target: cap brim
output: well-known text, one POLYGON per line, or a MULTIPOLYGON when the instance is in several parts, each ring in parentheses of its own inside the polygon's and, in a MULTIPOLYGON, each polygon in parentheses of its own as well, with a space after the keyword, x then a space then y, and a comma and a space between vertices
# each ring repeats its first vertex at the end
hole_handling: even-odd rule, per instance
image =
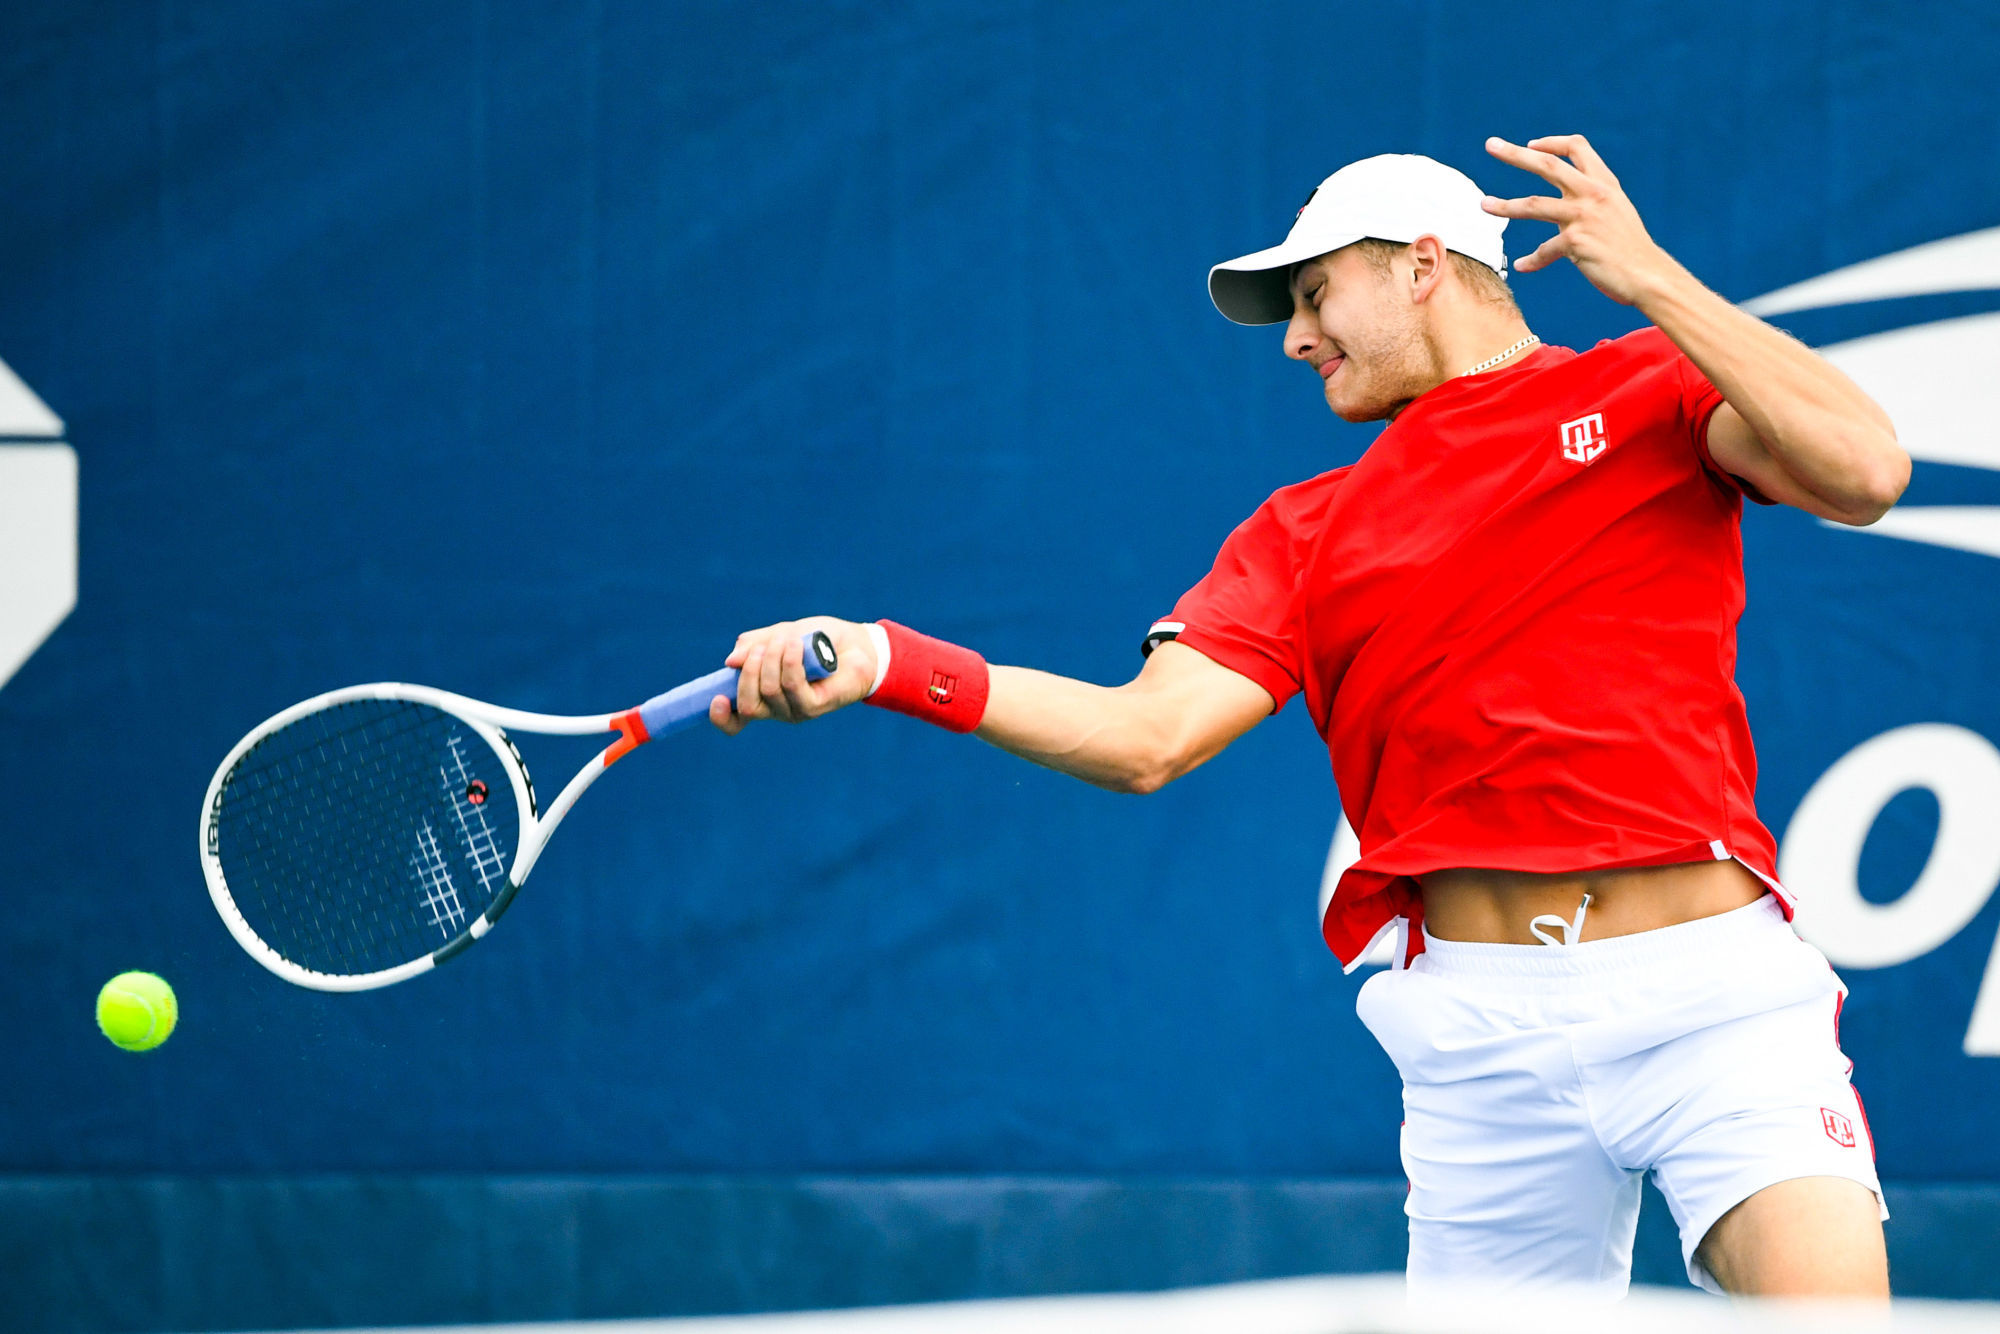
POLYGON ((1288 280, 1291 266, 1363 239, 1358 234, 1345 238, 1315 238, 1300 242, 1291 241, 1217 265, 1211 269, 1207 284, 1212 301, 1222 316, 1239 325, 1257 326, 1288 322, 1295 308, 1288 280))

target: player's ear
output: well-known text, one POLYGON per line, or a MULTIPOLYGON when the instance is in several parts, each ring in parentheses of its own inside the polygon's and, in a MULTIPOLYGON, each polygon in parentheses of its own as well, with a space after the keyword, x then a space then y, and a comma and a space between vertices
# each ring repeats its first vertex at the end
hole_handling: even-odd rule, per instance
POLYGON ((1447 249, 1436 235, 1424 234, 1408 244, 1403 261, 1394 271, 1407 281, 1412 301, 1420 303, 1428 299, 1439 287, 1449 263, 1447 249))

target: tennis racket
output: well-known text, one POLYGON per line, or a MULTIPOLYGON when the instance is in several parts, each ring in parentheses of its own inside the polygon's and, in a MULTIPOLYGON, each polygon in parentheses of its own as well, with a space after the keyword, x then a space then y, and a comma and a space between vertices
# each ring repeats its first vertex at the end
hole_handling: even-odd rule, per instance
MULTIPOLYGON (((352 686, 305 700, 266 720, 233 747, 210 783, 202 810, 199 852, 211 897, 230 933, 252 957, 288 982, 323 991, 355 991, 383 987, 428 971, 481 939, 512 903, 563 817, 604 771, 639 745, 706 719, 711 699, 736 696, 739 672, 726 667, 615 715, 557 716, 506 709, 429 687, 392 683, 352 686), (539 809, 525 764, 504 729, 560 735, 618 734, 568 782, 544 814, 539 809)), ((807 678, 822 680, 838 667, 833 643, 822 631, 805 636, 807 678)))

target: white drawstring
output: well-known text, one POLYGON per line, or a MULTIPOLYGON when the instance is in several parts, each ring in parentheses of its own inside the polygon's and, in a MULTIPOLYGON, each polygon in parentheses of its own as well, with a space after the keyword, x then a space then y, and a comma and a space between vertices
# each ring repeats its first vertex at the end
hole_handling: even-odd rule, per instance
POLYGON ((1583 922, 1592 897, 1586 892, 1577 912, 1572 920, 1567 921, 1553 914, 1543 914, 1532 918, 1529 924, 1530 933, 1546 946, 1575 945, 1580 941, 1583 922), (1543 931, 1545 925, 1563 933, 1564 938, 1559 941, 1543 931))

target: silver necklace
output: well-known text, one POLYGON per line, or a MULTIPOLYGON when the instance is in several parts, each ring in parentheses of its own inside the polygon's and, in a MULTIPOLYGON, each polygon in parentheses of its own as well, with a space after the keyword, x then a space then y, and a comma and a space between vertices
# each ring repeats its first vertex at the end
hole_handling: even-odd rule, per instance
POLYGON ((1510 358, 1540 342, 1538 337, 1532 333, 1498 354, 1483 361, 1462 372, 1463 377, 1483 372, 1497 366, 1510 358))

